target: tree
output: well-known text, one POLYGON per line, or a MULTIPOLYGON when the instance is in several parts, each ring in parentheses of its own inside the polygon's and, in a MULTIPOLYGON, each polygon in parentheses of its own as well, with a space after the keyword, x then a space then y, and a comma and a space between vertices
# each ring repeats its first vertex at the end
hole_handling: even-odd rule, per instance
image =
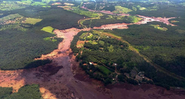
POLYGON ((113 52, 114 50, 114 49, 113 45, 110 45, 110 47, 108 47, 109 52, 113 52))

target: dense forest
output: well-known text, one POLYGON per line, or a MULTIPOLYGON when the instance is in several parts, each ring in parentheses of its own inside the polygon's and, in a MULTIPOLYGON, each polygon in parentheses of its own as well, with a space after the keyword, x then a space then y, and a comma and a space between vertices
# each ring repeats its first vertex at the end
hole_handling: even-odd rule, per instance
MULTIPOLYGON (((184 29, 185 22, 183 21, 185 16, 183 6, 175 6, 175 4, 169 4, 159 3, 153 4, 149 3, 143 4, 145 3, 136 2, 138 3, 123 4, 123 6, 133 10, 128 14, 135 15, 139 14, 141 15, 159 17, 177 17, 169 21, 177 26, 171 26, 158 22, 152 22, 142 25, 129 25, 129 29, 118 30, 120 29, 110 30, 102 30, 86 32, 81 32, 76 36, 71 44, 72 51, 77 55, 76 59, 80 62, 80 66, 92 77, 100 80, 104 82, 105 84, 114 83, 118 81, 131 83, 135 84, 142 83, 149 83, 158 85, 164 87, 168 89, 172 86, 175 87, 185 87, 185 84, 183 79, 179 79, 173 76, 168 75, 168 73, 163 72, 159 70, 153 64, 158 66, 168 72, 174 74, 181 76, 183 78, 185 77, 185 61, 185 51, 184 47, 185 43, 184 36, 185 38, 185 27, 184 29), (139 80, 137 76, 142 74, 144 74, 145 79, 139 80), (101 35, 107 35, 108 32, 108 37, 104 37, 101 35), (151 60, 151 63, 149 63, 145 60, 151 60), (143 57, 139 57, 143 55, 145 59, 144 61, 143 57), (119 47, 123 45, 125 47, 119 47), (135 51, 129 48, 137 50, 135 51), (114 37, 109 37, 111 35, 114 37)), ((132 20, 128 20, 128 17, 122 17, 122 19, 117 16, 108 15, 104 15, 97 19, 88 20, 82 23, 90 27, 117 22, 123 22, 127 23, 126 18, 129 24, 132 20)), ((93 6, 100 11, 102 5, 89 4, 85 6, 91 9, 96 9, 93 6)), ((116 9, 110 3, 107 8, 105 4, 104 10, 114 11, 116 9)))
MULTIPOLYGON (((145 55, 149 58, 155 63, 158 64, 168 70, 177 74, 185 77, 184 70, 184 56, 185 58, 184 46, 185 42, 184 37, 185 35, 177 32, 177 27, 166 26, 170 30, 164 31, 158 30, 154 28, 149 25, 142 25, 138 26, 137 25, 133 26, 130 26, 129 29, 125 30, 119 30, 109 31, 111 32, 122 37, 124 39, 131 43, 131 44, 135 46, 135 48, 139 50, 139 52, 140 52, 145 55)), ((155 24, 156 23, 149 23, 151 24, 155 24)), ((159 23, 158 23, 157 24, 161 24, 159 23)))
MULTIPOLYGON (((23 18, 19 20, 19 22, 7 24, 5 25, 0 25, 1 30, 0 33, 1 37, 0 38, 0 47, 1 45, 0 55, 1 59, 0 64, 0 68, 3 69, 13 69, 28 68, 35 67, 41 65, 43 65, 50 62, 51 61, 46 60, 42 61, 34 61, 33 59, 37 57, 39 57, 43 54, 45 54, 49 53, 58 47, 58 43, 62 41, 63 40, 59 38, 55 38, 55 40, 46 40, 46 38, 51 37, 55 37, 55 35, 41 30, 42 28, 47 26, 51 26, 55 29, 63 29, 73 27, 78 27, 77 21, 82 18, 84 17, 67 11, 65 11, 59 8, 53 7, 51 8, 33 7, 28 8, 16 10, 9 12, 10 11, 4 12, 2 18, 6 18, 6 16, 10 14, 12 15, 10 18, 14 15, 20 15, 20 19, 22 16, 23 18), (20 21, 28 18, 32 18, 31 22, 33 23, 33 18, 41 19, 43 20, 35 24, 23 23, 24 22, 20 21), (12 14, 12 13, 16 13, 17 14, 12 14)), ((10 19, 13 21, 16 19, 10 19)))
POLYGON ((122 23, 135 23, 139 21, 141 19, 135 16, 122 16, 108 15, 104 14, 106 15, 101 16, 100 19, 85 20, 87 21, 83 22, 83 26, 84 25, 87 27, 92 27, 90 28, 96 27, 107 24, 122 23))
MULTIPOLYGON (((99 31, 81 32, 77 35, 75 37, 71 44, 71 47, 73 51, 77 55, 76 59, 80 62, 80 66, 85 70, 87 74, 94 78, 102 81, 106 84, 114 83, 118 81, 122 82, 126 82, 134 84, 143 83, 149 83, 154 84, 165 87, 165 88, 169 89, 170 86, 179 87, 185 87, 185 85, 184 80, 180 80, 167 75, 162 72, 159 71, 148 63, 135 53, 128 48, 132 45, 128 45, 128 44, 112 38, 103 34, 102 30, 99 31), (139 79, 138 76, 142 77, 140 73, 144 74, 145 79, 139 79), (77 42, 82 42, 83 40, 85 43, 79 43, 77 42)), ((125 38, 123 37, 124 33, 123 31, 127 31, 126 33, 130 34, 128 31, 134 31, 133 28, 129 27, 131 28, 127 30, 115 30, 111 31, 105 30, 106 33, 110 32, 116 34, 116 35, 121 34, 122 38, 129 41, 135 48, 139 48, 137 45, 133 44, 134 41, 138 43, 137 39, 133 40, 130 38, 125 38)), ((184 60, 179 60, 177 61, 182 62, 181 66, 177 65, 174 65, 174 69, 175 67, 181 68, 181 71, 179 68, 179 72, 176 72, 172 69, 165 67, 164 68, 170 71, 180 75, 183 76, 183 64, 184 60)), ((145 55, 149 58, 150 58, 155 54, 162 54, 160 53, 153 53, 154 51, 153 50, 147 53, 151 55, 146 55, 147 52, 138 49, 141 54, 145 55)), ((151 60, 155 63, 160 65, 161 66, 159 62, 155 62, 154 60, 151 60)), ((137 31, 138 34, 138 31, 139 27, 137 28, 133 26, 137 31)), ((172 49, 168 49, 169 52, 172 49)), ((169 56, 171 54, 165 54, 169 56)), ((146 43, 139 43, 141 44, 145 44, 146 43)), ((151 45, 146 45, 150 47, 151 45)), ((140 37, 136 36, 137 37, 141 39, 140 37)), ((142 48, 144 48, 142 45, 141 49, 142 48)), ((156 51, 160 51, 161 49, 160 50, 156 50, 156 51)), ((167 57, 165 58, 169 58, 171 57, 167 57)))
POLYGON ((41 92, 40 94, 39 86, 35 84, 31 85, 27 85, 23 87, 21 87, 17 93, 12 93, 12 88, 0 87, 0 99, 42 99, 41 92))

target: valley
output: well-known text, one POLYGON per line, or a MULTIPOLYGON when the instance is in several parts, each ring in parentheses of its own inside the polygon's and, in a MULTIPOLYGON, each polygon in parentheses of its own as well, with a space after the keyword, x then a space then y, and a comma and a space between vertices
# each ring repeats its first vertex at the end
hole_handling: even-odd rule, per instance
MULTIPOLYGON (((26 2, 38 7, 31 9, 26 9, 27 5, 17 8, 7 8, 0 18, 0 29, 1 39, 0 47, 2 47, 2 57, 0 68, 0 92, 2 88, 11 88, 4 96, 0 94, 0 98, 7 99, 26 97, 30 94, 36 99, 44 98, 45 99, 123 99, 121 98, 130 99, 136 98, 141 99, 183 99, 185 95, 184 87, 185 88, 183 68, 184 30, 182 21, 184 16, 179 17, 175 15, 173 16, 165 16, 163 17, 140 14, 145 12, 134 11, 135 4, 131 9, 127 6, 119 5, 115 6, 115 9, 107 11, 102 9, 104 8, 109 9, 112 5, 95 5, 95 10, 90 8, 89 3, 82 3, 79 7, 74 3, 66 3, 60 2, 52 3, 26 2), (15 14, 7 14, 9 10, 17 9, 15 14), (26 14, 28 10, 34 12, 35 16, 26 14), (18 39, 16 42, 12 39, 18 39), (14 50, 10 49, 14 47, 16 48, 14 50), (38 5, 42 5, 41 9, 38 5), (175 53, 176 57, 172 57, 175 53), (178 64, 174 64, 177 60, 178 64), (30 90, 38 90, 35 92, 30 90)), ((144 10, 144 6, 143 8, 139 10, 144 10)), ((146 7, 145 9, 150 9, 146 7)))

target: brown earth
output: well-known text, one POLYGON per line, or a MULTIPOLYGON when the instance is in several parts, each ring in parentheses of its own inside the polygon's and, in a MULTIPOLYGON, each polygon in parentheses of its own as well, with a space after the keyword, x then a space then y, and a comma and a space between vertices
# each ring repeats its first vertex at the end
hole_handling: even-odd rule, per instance
POLYGON ((122 23, 118 23, 116 24, 111 24, 103 25, 99 27, 93 27, 93 29, 111 29, 109 30, 116 29, 128 29, 128 26, 126 26, 130 24, 122 23))
POLYGON ((183 90, 179 90, 175 89, 171 90, 167 90, 164 88, 159 87, 154 85, 144 84, 140 85, 140 86, 138 85, 136 86, 128 84, 117 84, 109 86, 108 86, 110 89, 113 96, 111 97, 116 97, 112 99, 185 99, 185 91, 183 90))

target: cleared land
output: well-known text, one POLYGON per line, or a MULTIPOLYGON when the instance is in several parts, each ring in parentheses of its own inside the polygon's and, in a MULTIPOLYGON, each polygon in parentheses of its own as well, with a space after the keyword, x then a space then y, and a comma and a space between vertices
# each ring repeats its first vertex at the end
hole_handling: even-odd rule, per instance
POLYGON ((47 27, 44 27, 40 30, 53 34, 53 32, 54 28, 50 26, 45 26, 47 27))
POLYGON ((26 18, 26 20, 22 23, 26 23, 34 25, 39 22, 43 20, 42 19, 32 18, 26 18))

